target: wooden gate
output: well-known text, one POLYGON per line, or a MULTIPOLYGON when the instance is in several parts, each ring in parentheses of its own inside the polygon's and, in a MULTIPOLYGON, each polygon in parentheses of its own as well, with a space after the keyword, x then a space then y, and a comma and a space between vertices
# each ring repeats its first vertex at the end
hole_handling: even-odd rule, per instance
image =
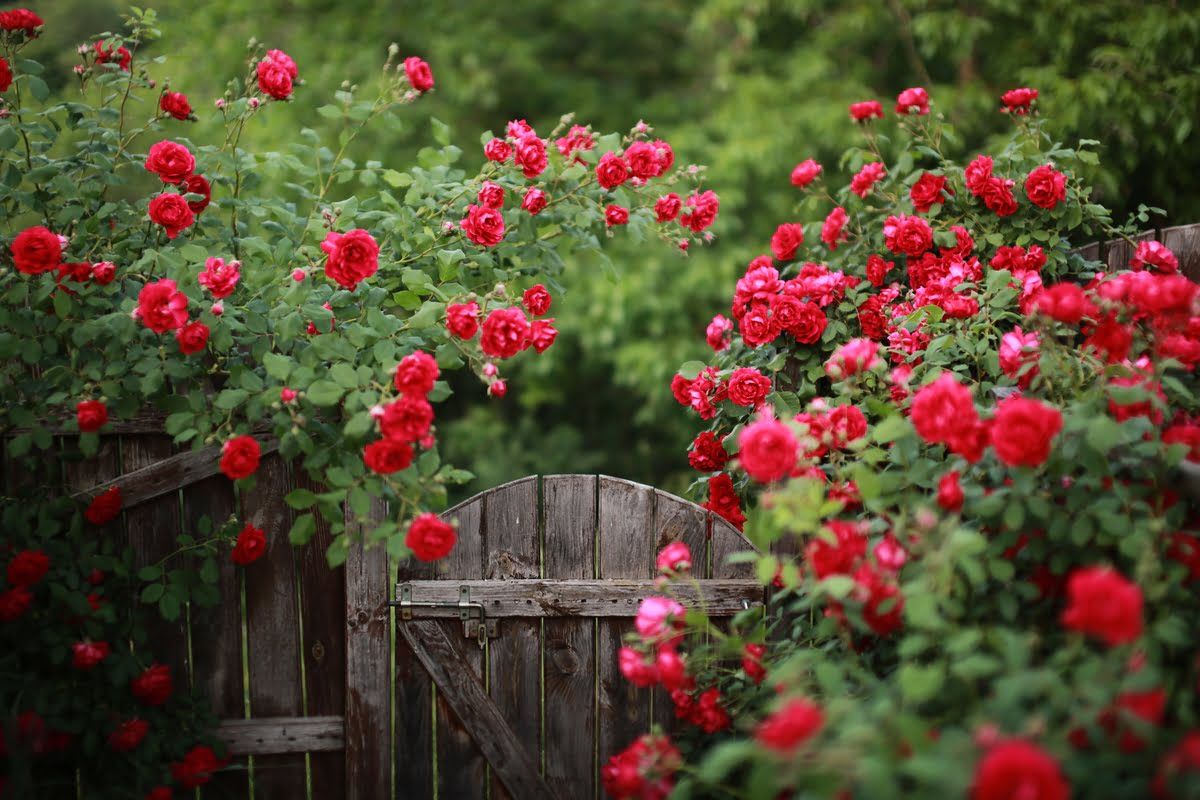
POLYGON ((563 475, 525 478, 485 492, 444 513, 459 524, 459 541, 449 558, 434 565, 407 564, 399 572, 396 654, 396 790, 401 798, 439 798, 592 798, 599 795, 598 768, 656 721, 670 726, 673 714, 668 697, 631 686, 618 672, 616 653, 642 598, 656 593, 654 559, 661 546, 679 539, 692 549, 698 590, 710 614, 726 617, 763 600, 763 588, 745 567, 726 564, 726 555, 750 547, 738 531, 703 508, 650 487, 604 476, 563 475))

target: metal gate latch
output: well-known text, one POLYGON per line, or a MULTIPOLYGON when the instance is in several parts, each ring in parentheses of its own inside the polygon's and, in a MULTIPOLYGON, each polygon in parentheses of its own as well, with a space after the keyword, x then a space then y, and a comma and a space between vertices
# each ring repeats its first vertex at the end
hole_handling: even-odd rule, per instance
POLYGON ((476 640, 480 647, 484 646, 487 638, 498 637, 498 620, 488 619, 483 603, 471 600, 470 587, 460 586, 458 603, 423 601, 413 601, 412 596, 412 584, 405 583, 399 585, 399 600, 389 601, 389 605, 400 608, 400 618, 405 621, 414 619, 413 609, 428 608, 458 608, 458 618, 462 621, 464 638, 476 640))

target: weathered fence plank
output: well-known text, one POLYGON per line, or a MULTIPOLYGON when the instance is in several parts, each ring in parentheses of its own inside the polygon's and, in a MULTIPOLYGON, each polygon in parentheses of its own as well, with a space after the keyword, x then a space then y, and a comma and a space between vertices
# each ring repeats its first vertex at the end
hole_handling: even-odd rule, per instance
MULTIPOLYGON (((267 717, 239 720, 226 720, 221 723, 217 733, 233 755, 266 755, 310 752, 324 754, 336 751, 341 759, 340 751, 344 750, 344 718, 339 715, 324 716, 282 717, 273 718, 267 717)), ((314 786, 314 797, 328 797, 317 793, 314 786)))
MULTIPOLYGON (((434 767, 433 694, 432 681, 403 636, 397 634, 394 645, 395 672, 393 694, 394 720, 394 767, 395 785, 393 796, 397 798, 432 798, 434 794, 434 767)), ((435 574, 435 564, 409 559, 400 564, 397 577, 399 581, 432 579, 435 574)), ((397 625, 405 624, 396 616, 397 625)))
MULTIPOLYGON (((289 492, 289 466, 277 456, 264 457, 257 471, 255 487, 243 495, 243 518, 266 532, 267 549, 264 555, 245 569, 247 617, 250 710, 253 717, 301 716, 303 712, 300 670, 298 602, 293 548, 288 539, 292 515, 283 498, 289 492)), ((306 791, 306 768, 303 754, 255 756, 253 763, 252 778, 256 796, 288 798, 304 796, 306 791)))
MULTIPOLYGON (((546 780, 560 796, 586 800, 595 794, 594 735, 596 726, 594 651, 595 622, 590 619, 546 619, 544 623, 544 759, 546 780)), ((557 475, 543 477, 542 488, 544 573, 547 579, 593 579, 595 575, 595 552, 598 479, 589 475, 557 475)), ((496 608, 488 603, 489 615, 496 608)))
POLYGON ((1200 223, 1163 229, 1159 240, 1174 252, 1178 259, 1181 273, 1194 282, 1200 282, 1200 223))
MULTIPOLYGON (((1134 252, 1136 244, 1132 244, 1124 239, 1117 239, 1105 243, 1105 261, 1110 272, 1129 269, 1129 262, 1134 252)), ((1130 237, 1133 243, 1152 240, 1156 238, 1154 230, 1148 230, 1130 237)))

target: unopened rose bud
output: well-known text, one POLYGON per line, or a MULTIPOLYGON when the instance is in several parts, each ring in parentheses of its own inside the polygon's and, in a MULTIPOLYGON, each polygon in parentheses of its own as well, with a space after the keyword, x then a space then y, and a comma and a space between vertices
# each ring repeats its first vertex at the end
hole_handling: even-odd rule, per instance
POLYGON ((211 309, 211 313, 217 316, 221 316, 224 311, 224 307, 222 302, 218 301, 213 303, 211 309))
POLYGON ((222 97, 215 100, 214 104, 217 109, 224 109, 225 105, 225 101, 222 97))
POLYGON ((650 130, 650 126, 643 120, 639 120, 635 127, 635 132, 640 133, 646 133, 650 130))
POLYGON ((700 170, 699 166, 694 164, 690 164, 687 168, 688 173, 693 175, 698 174, 700 170))
POLYGON ((394 42, 388 45, 388 55, 393 58, 399 54, 399 47, 397 43, 394 42))
POLYGON ((253 110, 259 108, 260 102, 258 98, 253 97, 248 100, 248 107, 253 110))
POLYGON ((442 229, 443 233, 448 234, 453 233, 457 226, 451 221, 447 220, 442 222, 442 229))
POLYGON ((507 386, 505 380, 497 380, 489 386, 488 391, 490 395, 497 398, 501 398, 505 396, 507 392, 507 386))
POLYGON ((437 443, 435 438, 432 434, 428 434, 418 441, 422 448, 427 450, 432 448, 437 443))
POLYGON ((77 53, 81 55, 86 55, 90 50, 89 46, 85 43, 86 44, 80 44, 77 48, 77 53))
POLYGON ((156 81, 152 79, 148 81, 148 87, 152 89, 157 87, 156 81))
POLYGON ((385 412, 382 404, 376 404, 370 408, 369 412, 370 416, 374 419, 378 419, 382 418, 385 412))
POLYGON ((292 403, 297 398, 297 392, 289 387, 283 387, 280 392, 280 399, 283 403, 288 404, 292 403))
POLYGON ((706 243, 710 243, 714 240, 715 236, 711 231, 706 231, 702 234, 706 243))
POLYGON ((301 282, 305 280, 307 273, 302 268, 297 268, 292 271, 291 275, 292 279, 296 282, 301 282))
POLYGON ((7 119, 10 114, 9 109, 5 108, 0 108, 0 119, 7 119))
POLYGON ((58 235, 57 237, 60 244, 61 248, 65 250, 69 245, 69 238, 62 235, 58 235))
POLYGON ((918 528, 927 531, 934 529, 937 525, 938 519, 937 515, 931 510, 927 508, 922 508, 917 511, 915 518, 915 522, 918 528))
POLYGON ((492 377, 496 375, 498 371, 498 369, 494 363, 489 362, 484 365, 483 370, 483 374, 488 377, 492 377))
POLYGON ((993 723, 982 723, 974 732, 974 740, 977 746, 982 749, 989 749, 997 744, 1001 738, 999 727, 993 723))
POLYGON ((681 251, 686 253, 690 246, 689 240, 685 239, 681 239, 678 243, 678 247, 681 251))
POLYGON ((78 64, 73 67, 74 74, 82 75, 85 69, 84 65, 78 64))

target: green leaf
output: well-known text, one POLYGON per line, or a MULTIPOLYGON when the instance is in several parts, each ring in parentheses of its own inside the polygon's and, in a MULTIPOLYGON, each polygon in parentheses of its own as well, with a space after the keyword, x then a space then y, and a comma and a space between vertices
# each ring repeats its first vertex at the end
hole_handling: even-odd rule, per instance
POLYGON ((288 493, 285 497, 285 501, 291 508, 298 509, 305 509, 309 508, 317 502, 316 495, 310 490, 303 488, 297 488, 288 493))
POLYGON ((1106 415, 1094 417, 1088 424, 1084 439, 1089 447, 1102 455, 1107 454, 1109 450, 1124 438, 1121 424, 1106 415))
POLYGON ((336 405, 341 399, 344 391, 338 384, 327 380, 314 382, 307 390, 307 399, 315 405, 325 407, 336 405))
POLYGON ((290 373, 292 364, 291 360, 284 356, 279 354, 268 352, 263 355, 262 361, 268 375, 280 381, 286 381, 290 373))
POLYGON ((289 540, 292 545, 297 546, 302 546, 307 544, 316 530, 316 522, 313 514, 307 513, 301 515, 296 518, 289 532, 289 540))
POLYGON ((898 680, 901 691, 906 700, 913 703, 920 703, 930 699, 937 695, 944 682, 945 670, 944 664, 940 662, 928 665, 905 664, 899 668, 898 680))
POLYGON ((158 580, 162 575, 162 567, 154 565, 141 567, 137 574, 138 579, 146 582, 158 580))
POLYGON ((226 389, 219 394, 214 404, 216 408, 224 410, 230 410, 238 407, 245 403, 249 396, 249 393, 243 389, 226 389))
POLYGON ((343 362, 339 362, 334 364, 330 370, 330 377, 339 385, 347 389, 351 389, 356 388, 359 384, 357 373, 351 364, 343 362))
POLYGON ((688 380, 694 380, 707 366, 704 362, 698 361, 689 361, 681 365, 677 371, 682 377, 688 380))
POLYGON ((156 603, 162 598, 165 590, 164 584, 160 583, 153 583, 144 587, 141 593, 141 599, 143 603, 151 604, 156 603))

